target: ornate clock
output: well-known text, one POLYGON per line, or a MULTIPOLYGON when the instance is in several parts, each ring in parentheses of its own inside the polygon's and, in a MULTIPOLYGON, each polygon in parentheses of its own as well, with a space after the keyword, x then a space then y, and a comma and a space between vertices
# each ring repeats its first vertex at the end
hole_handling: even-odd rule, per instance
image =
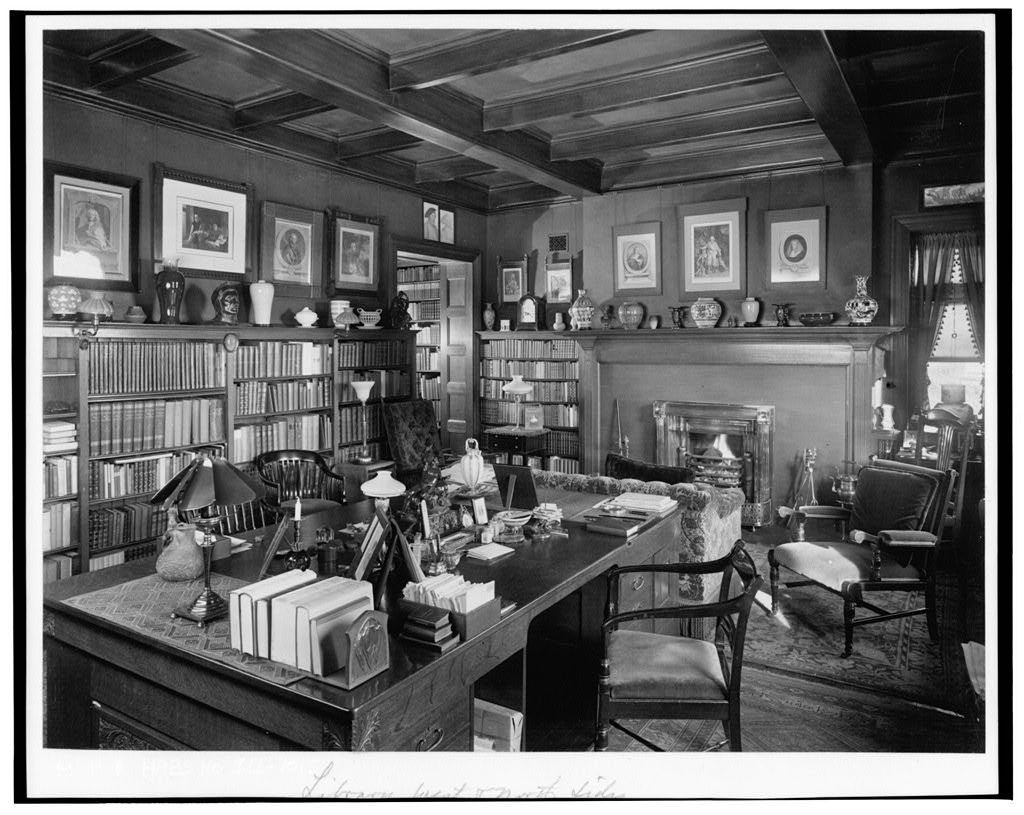
POLYGON ((516 328, 517 331, 522 330, 538 330, 540 321, 541 313, 540 303, 537 297, 531 294, 526 294, 521 297, 518 302, 516 328))

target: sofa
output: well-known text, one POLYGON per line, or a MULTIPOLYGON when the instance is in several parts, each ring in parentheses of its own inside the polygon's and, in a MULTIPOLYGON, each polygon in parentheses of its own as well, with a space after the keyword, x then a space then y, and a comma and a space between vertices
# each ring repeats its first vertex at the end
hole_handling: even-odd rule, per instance
MULTIPOLYGON (((681 507, 679 549, 680 562, 699 562, 713 560, 728 553, 737 539, 741 537, 741 512, 745 497, 739 488, 720 488, 701 482, 668 484, 662 481, 562 473, 534 470, 534 479, 538 488, 550 488, 603 495, 612 495, 628 492, 668 495, 678 500, 681 507)), ((718 578, 707 579, 702 575, 687 575, 679 583, 680 598, 685 601, 696 602, 708 601, 717 596, 718 578)))

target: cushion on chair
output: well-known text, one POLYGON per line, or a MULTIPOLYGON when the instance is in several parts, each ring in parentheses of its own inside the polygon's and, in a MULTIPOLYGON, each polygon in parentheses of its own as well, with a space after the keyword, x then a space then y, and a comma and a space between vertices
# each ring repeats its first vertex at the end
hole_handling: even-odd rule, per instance
POLYGON ((717 651, 713 643, 689 638, 619 629, 612 632, 609 639, 608 654, 610 665, 610 694, 613 699, 654 699, 663 698, 720 701, 727 697, 727 688, 717 651))
POLYGON ((629 458, 616 454, 609 453, 606 457, 605 464, 605 475, 612 478, 626 478, 637 479, 641 481, 659 481, 670 485, 678 483, 692 483, 694 479, 694 472, 691 468, 656 464, 629 458))
POLYGON ((908 530, 922 528, 936 488, 936 481, 918 474, 878 468, 866 467, 860 471, 856 488, 850 524, 850 528, 876 534, 881 530, 908 530))
MULTIPOLYGON (((774 547, 774 557, 777 563, 839 592, 844 582, 870 579, 872 555, 870 546, 846 543, 827 544, 808 542, 791 542, 774 547)), ((902 566, 891 557, 882 553, 880 573, 882 579, 899 579, 918 580, 922 578, 921 572, 913 566, 902 566)))

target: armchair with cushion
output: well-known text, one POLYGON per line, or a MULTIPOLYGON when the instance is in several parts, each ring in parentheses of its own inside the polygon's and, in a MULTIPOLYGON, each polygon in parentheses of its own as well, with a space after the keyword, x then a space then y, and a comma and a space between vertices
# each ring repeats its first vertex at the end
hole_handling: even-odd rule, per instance
POLYGON ((278 450, 260 454, 256 460, 256 468, 267 490, 264 502, 277 513, 283 513, 294 509, 296 499, 301 499, 303 511, 309 513, 326 510, 346 503, 344 477, 333 472, 317 452, 303 450, 278 450))
POLYGON ((655 751, 663 749, 627 728, 618 719, 721 719, 731 751, 741 751, 740 710, 740 688, 746 628, 753 600, 763 581, 741 541, 737 541, 729 553, 711 562, 619 567, 608 572, 608 604, 603 626, 603 651, 601 661, 595 751, 607 749, 609 726, 613 726, 655 751), (620 576, 645 572, 669 572, 681 575, 717 575, 718 597, 712 602, 619 612, 616 606, 620 576), (708 619, 714 626, 714 640, 632 630, 623 626, 638 620, 670 617, 686 621, 708 619))
POLYGON ((455 458, 450 451, 442 449, 436 415, 431 401, 423 399, 413 399, 400 402, 383 402, 382 407, 383 422, 391 456, 395 463, 396 478, 408 486, 417 484, 428 461, 435 458, 442 467, 455 458))
POLYGON ((857 626, 925 613, 931 638, 938 639, 935 605, 935 549, 952 489, 955 473, 896 462, 879 460, 861 468, 851 508, 816 505, 798 507, 794 510, 780 509, 780 516, 795 513, 800 520, 823 519, 849 524, 850 533, 838 542, 794 541, 777 546, 769 552, 772 611, 778 613, 780 588, 813 585, 842 596, 844 604, 844 658, 852 654, 853 630, 857 626), (865 601, 865 592, 924 591, 924 607, 892 612, 865 601), (780 566, 797 574, 800 579, 780 582, 780 566), (858 605, 873 612, 872 616, 856 618, 858 605))

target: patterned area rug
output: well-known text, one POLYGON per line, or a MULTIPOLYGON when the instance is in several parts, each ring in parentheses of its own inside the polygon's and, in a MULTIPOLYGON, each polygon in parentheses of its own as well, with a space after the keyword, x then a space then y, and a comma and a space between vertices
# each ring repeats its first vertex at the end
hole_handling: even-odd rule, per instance
MULTIPOLYGON (((230 647, 229 618, 224 617, 200 627, 193 621, 171 618, 170 613, 179 606, 191 602, 203 588, 203 581, 167 582, 155 573, 135 580, 68 599, 63 602, 99 617, 157 639, 173 647, 218 660, 277 684, 286 685, 304 678, 305 674, 282 664, 244 654, 230 647)), ((246 582, 227 576, 211 573, 211 588, 226 600, 232 590, 242 586, 246 582)))
MULTIPOLYGON (((822 589, 808 586, 780 590, 780 614, 772 617, 756 604, 751 612, 746 643, 745 664, 820 680, 848 685, 942 707, 952 703, 944 674, 941 643, 930 641, 925 616, 921 615, 859 627, 854 630, 853 653, 849 658, 842 658, 843 638, 842 598, 822 589)), ((915 607, 923 602, 923 597, 910 593, 872 593, 870 600, 877 605, 894 611, 915 607)), ((769 568, 766 557, 771 545, 751 540, 747 546, 765 582, 763 601, 770 607, 769 568)), ((949 607, 940 599, 938 603, 940 632, 949 625, 949 607)), ((781 579, 796 576, 781 569, 781 579)))

